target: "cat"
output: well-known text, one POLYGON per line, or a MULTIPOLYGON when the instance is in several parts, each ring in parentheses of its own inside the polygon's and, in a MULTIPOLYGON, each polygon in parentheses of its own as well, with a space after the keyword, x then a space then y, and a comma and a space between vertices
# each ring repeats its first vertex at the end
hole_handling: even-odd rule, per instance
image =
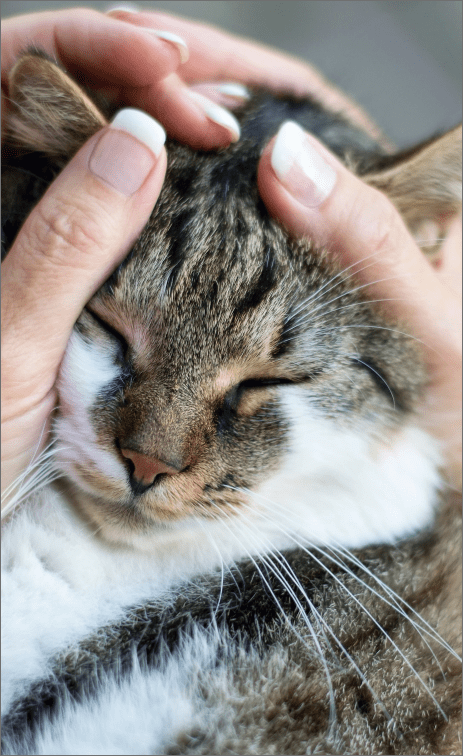
MULTIPOLYGON (((461 128, 392 156, 365 133, 313 99, 255 89, 235 113, 241 125, 241 140, 227 149, 203 154, 168 140, 168 170, 162 191, 146 227, 128 255, 86 306, 74 328, 59 374, 59 405, 53 428, 53 444, 33 468, 3 529, 3 719, 3 753, 240 754, 455 754, 461 752, 461 638, 460 517, 457 495, 444 485, 438 444, 419 427, 417 408, 427 384, 418 341, 407 334, 406 326, 392 322, 354 276, 370 259, 343 271, 334 250, 317 249, 310 240, 294 241, 268 213, 258 194, 255 170, 263 147, 284 121, 293 120, 312 132, 365 181, 387 193, 417 239, 425 222, 442 223, 461 203, 461 128)), ((11 73, 2 196, 2 253, 6 254, 22 223, 52 180, 84 142, 110 119, 114 110, 87 91, 41 51, 22 54, 11 73)))

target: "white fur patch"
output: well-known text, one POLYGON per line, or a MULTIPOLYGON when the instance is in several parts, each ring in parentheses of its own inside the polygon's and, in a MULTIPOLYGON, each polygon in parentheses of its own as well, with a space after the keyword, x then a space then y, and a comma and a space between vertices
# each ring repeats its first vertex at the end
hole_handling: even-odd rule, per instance
POLYGON ((88 344, 75 329, 70 338, 62 363, 60 373, 60 395, 62 403, 69 404, 74 408, 87 409, 95 400, 99 392, 119 375, 120 369, 114 364, 109 348, 100 347, 95 343, 88 344))
POLYGON ((382 445, 362 433, 343 429, 310 407, 303 389, 285 387, 282 397, 282 406, 291 426, 291 444, 280 470, 251 496, 256 504, 260 503, 284 528, 321 544, 339 543, 347 547, 359 547, 378 542, 392 542, 413 532, 426 525, 432 517, 440 482, 437 470, 439 459, 437 444, 424 432, 409 425, 382 445))
MULTIPOLYGON (((98 697, 82 704, 69 700, 64 702, 60 714, 52 724, 45 721, 35 743, 36 753, 49 755, 114 754, 131 754, 148 755, 165 753, 168 747, 175 743, 177 737, 199 723, 201 716, 195 701, 201 697, 197 689, 199 681, 206 671, 212 669, 216 659, 217 638, 198 632, 193 639, 187 643, 157 671, 142 669, 134 656, 134 671, 120 683, 110 679, 100 686, 98 697)), ((12 745, 8 753, 23 753, 12 745)))
POLYGON ((58 386, 60 400, 61 414, 56 423, 56 433, 60 441, 57 451, 57 460, 61 469, 73 478, 73 463, 77 462, 82 465, 93 463, 104 476, 121 481, 126 481, 126 472, 122 463, 115 455, 101 447, 98 443, 90 419, 89 410, 100 392, 120 375, 120 368, 113 363, 110 351, 107 346, 100 346, 94 343, 88 344, 77 331, 73 331, 62 362, 58 386))

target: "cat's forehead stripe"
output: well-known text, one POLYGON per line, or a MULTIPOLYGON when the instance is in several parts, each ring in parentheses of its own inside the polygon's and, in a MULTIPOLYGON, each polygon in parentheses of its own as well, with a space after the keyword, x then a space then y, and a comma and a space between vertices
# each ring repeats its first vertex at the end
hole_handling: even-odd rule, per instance
POLYGON ((278 267, 274 256, 270 248, 267 247, 264 261, 259 275, 249 287, 244 296, 235 307, 235 313, 241 314, 258 306, 272 289, 274 289, 277 283, 277 277, 278 267))

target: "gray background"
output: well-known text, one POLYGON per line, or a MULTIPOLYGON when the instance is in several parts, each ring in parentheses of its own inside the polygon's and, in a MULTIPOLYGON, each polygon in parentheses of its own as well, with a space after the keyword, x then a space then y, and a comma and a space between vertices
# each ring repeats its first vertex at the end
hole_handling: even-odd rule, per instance
MULTIPOLYGON (((237 0, 226 2, 211 0, 195 2, 168 0, 164 2, 138 2, 137 7, 161 9, 218 25, 234 33, 250 37, 292 53, 314 63, 327 76, 364 106, 388 135, 400 146, 410 144, 437 131, 451 127, 461 120, 462 80, 461 47, 462 3, 448 0, 285 0, 237 0)), ((14 0, 1 2, 2 17, 28 12, 79 6, 89 6, 103 11, 119 3, 97 2, 24 1, 14 0)))

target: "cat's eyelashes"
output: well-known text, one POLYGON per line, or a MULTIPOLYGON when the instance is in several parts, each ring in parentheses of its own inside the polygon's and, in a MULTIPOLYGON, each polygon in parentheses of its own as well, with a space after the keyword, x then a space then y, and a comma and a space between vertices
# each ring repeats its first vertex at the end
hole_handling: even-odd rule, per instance
POLYGON ((247 389, 256 388, 264 388, 277 386, 296 383, 293 379, 274 377, 276 378, 256 379, 251 379, 243 381, 236 387, 242 391, 247 389))
POLYGON ((84 310, 105 334, 110 336, 117 345, 118 349, 118 359, 122 362, 127 362, 129 350, 129 344, 122 334, 110 324, 102 318, 93 310, 87 305, 84 310))
POLYGON ((263 378, 249 379, 242 381, 231 388, 224 397, 222 408, 222 414, 226 415, 237 412, 243 399, 248 395, 251 390, 259 390, 278 387, 284 385, 290 385, 300 382, 289 378, 279 377, 273 377, 269 378, 263 378))

